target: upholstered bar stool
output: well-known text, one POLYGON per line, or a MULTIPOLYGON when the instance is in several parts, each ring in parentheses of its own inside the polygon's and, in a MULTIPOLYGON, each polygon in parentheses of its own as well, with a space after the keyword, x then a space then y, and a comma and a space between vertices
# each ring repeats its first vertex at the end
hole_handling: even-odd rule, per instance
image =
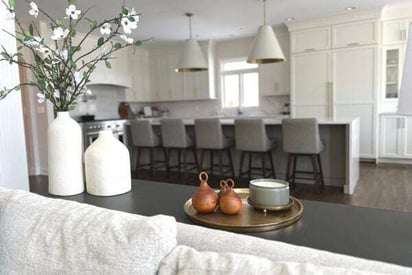
POLYGON ((135 170, 145 167, 150 167, 151 173, 153 174, 157 168, 165 167, 167 163, 167 158, 166 153, 164 149, 161 145, 161 141, 159 137, 154 132, 150 120, 136 120, 131 120, 131 127, 133 151, 134 158, 135 170), (144 148, 145 149, 149 150, 150 162, 145 164, 140 164, 140 160, 141 152, 144 148), (156 160, 155 155, 155 150, 160 148, 163 152, 164 160, 156 160))
POLYGON ((167 150, 168 173, 170 169, 177 168, 180 176, 181 169, 183 164, 184 173, 186 177, 188 171, 198 169, 198 162, 195 148, 194 143, 187 133, 185 126, 182 119, 168 118, 170 119, 161 119, 161 131, 163 143, 163 147, 167 150), (178 163, 176 166, 170 166, 170 158, 173 151, 177 151, 178 163), (194 162, 188 162, 186 158, 187 156, 187 151, 191 151, 193 154, 194 162))
POLYGON ((314 180, 315 183, 320 182, 321 186, 324 186, 324 181, 320 157, 320 153, 323 149, 323 145, 320 139, 318 124, 316 118, 300 118, 298 119, 283 119, 282 123, 283 151, 288 153, 288 158, 286 176, 287 181, 294 185, 297 179, 314 180), (312 171, 297 171, 297 161, 298 157, 305 157, 310 158, 312 165, 312 171))
POLYGON ((209 174, 213 176, 215 168, 217 168, 221 177, 229 172, 231 176, 235 176, 233 162, 231 154, 231 147, 233 144, 233 139, 230 139, 224 136, 220 120, 216 118, 210 119, 195 119, 195 127, 196 147, 201 150, 200 165, 200 169, 203 169, 203 163, 205 152, 209 152, 210 158, 210 170, 209 174), (224 153, 226 153, 229 164, 223 164, 223 157, 224 153), (216 165, 214 158, 216 155, 218 158, 218 162, 216 165), (224 168, 229 168, 225 171, 224 168))
POLYGON ((271 177, 276 178, 275 168, 272 153, 273 144, 268 137, 264 123, 262 119, 235 119, 235 131, 236 149, 241 152, 240 160, 239 177, 240 179, 245 174, 247 174, 249 179, 253 177, 252 171, 261 171, 262 173, 257 175, 264 177, 271 177), (261 160, 261 167, 252 167, 252 159, 253 155, 259 156, 261 160), (248 156, 248 171, 242 172, 245 154, 248 156), (266 168, 266 158, 268 156, 270 168, 266 168), (266 173, 269 169, 270 173, 266 173))

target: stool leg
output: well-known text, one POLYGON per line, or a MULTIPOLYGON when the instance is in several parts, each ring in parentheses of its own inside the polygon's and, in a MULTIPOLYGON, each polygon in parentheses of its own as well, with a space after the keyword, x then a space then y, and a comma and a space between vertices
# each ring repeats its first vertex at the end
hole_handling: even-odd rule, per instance
POLYGON ((222 157, 222 150, 219 150, 218 153, 218 160, 219 170, 220 176, 223 176, 222 157))
POLYGON ((287 164, 286 173, 286 181, 289 182, 290 176, 290 166, 292 159, 291 154, 288 154, 287 164))
POLYGON ((196 148, 194 147, 192 147, 193 156, 194 156, 195 165, 198 171, 197 171, 199 174, 200 170, 199 163, 198 161, 196 148))
POLYGON ((242 169, 244 158, 244 153, 242 150, 240 158, 239 171, 239 176, 238 174, 239 179, 241 178, 242 174, 242 169))
POLYGON ((178 155, 178 173, 180 177, 181 169, 181 149, 177 149, 178 155))
POLYGON ((168 148, 169 149, 164 149, 168 152, 166 152, 166 156, 167 172, 167 177, 169 177, 170 173, 170 158, 172 151, 172 150, 168 148))
POLYGON ((320 156, 320 154, 317 154, 317 158, 319 169, 321 180, 321 184, 323 188, 324 185, 324 178, 322 168, 320 156))
POLYGON ((231 152, 230 148, 227 148, 227 151, 229 163, 231 171, 233 178, 235 175, 233 161, 232 159, 231 152))
POLYGON ((214 158, 214 154, 213 150, 210 150, 210 175, 213 176, 213 170, 214 164, 213 166, 214 160, 213 162, 214 158))
POLYGON ((150 159, 151 175, 155 174, 154 173, 155 167, 154 160, 155 156, 154 158, 154 150, 151 146, 150 151, 150 159))
POLYGON ((168 171, 169 167, 168 159, 166 149, 163 147, 161 147, 163 153, 166 166, 166 170, 168 171))
POLYGON ((137 149, 137 154, 136 163, 135 170, 137 171, 140 161, 141 148, 139 146, 137 149))
POLYGON ((262 173, 263 178, 267 177, 266 176, 266 163, 265 158, 266 160, 266 155, 265 153, 261 153, 260 156, 261 157, 262 173))
POLYGON ((183 161, 184 175, 185 179, 187 176, 187 161, 186 157, 187 153, 186 149, 184 149, 182 150, 183 156, 183 161))
POLYGON ((320 173, 318 171, 315 157, 316 157, 315 155, 311 155, 310 157, 311 159, 312 167, 314 178, 315 184, 318 183, 319 175, 320 173))
POLYGON ((201 150, 200 161, 199 166, 199 170, 203 170, 204 153, 205 150, 203 149, 201 150))
POLYGON ((276 172, 273 158, 272 153, 272 151, 268 151, 267 153, 268 153, 270 164, 273 177, 276 178, 276 172))
POLYGON ((295 185, 296 168, 297 162, 297 155, 294 154, 292 155, 293 159, 292 176, 292 184, 295 185))
POLYGON ((248 162, 249 160, 248 165, 248 177, 250 181, 251 178, 252 162, 252 153, 250 152, 248 152, 249 159, 248 162))

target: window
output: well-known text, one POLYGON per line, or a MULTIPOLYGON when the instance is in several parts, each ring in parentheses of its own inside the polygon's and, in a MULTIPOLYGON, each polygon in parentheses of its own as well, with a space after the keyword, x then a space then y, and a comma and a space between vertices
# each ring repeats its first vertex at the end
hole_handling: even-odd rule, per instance
POLYGON ((225 108, 248 107, 255 107, 259 106, 259 89, 258 68, 258 64, 251 64, 247 63, 245 58, 238 60, 222 61, 221 64, 222 96, 222 107, 225 108))

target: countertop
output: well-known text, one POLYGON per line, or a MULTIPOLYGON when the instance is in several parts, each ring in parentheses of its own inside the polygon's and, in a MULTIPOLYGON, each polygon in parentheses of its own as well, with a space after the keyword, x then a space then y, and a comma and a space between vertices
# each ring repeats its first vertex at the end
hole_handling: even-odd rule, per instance
MULTIPOLYGON (((234 119, 245 119, 258 118, 262 118, 266 125, 281 125, 283 118, 286 118, 290 116, 284 116, 278 115, 280 116, 266 116, 262 117, 254 116, 250 116, 228 117, 218 117, 220 120, 222 125, 234 125, 234 119)), ((318 120, 319 125, 348 125, 352 124, 355 120, 360 118, 356 118, 354 119, 329 120, 322 119, 318 120)), ((195 118, 182 118, 185 125, 194 125, 195 118)), ((161 118, 142 118, 147 119, 151 121, 153 125, 160 125, 161 118)), ((217 118, 214 115, 209 117, 200 117, 197 119, 206 118, 217 118)))

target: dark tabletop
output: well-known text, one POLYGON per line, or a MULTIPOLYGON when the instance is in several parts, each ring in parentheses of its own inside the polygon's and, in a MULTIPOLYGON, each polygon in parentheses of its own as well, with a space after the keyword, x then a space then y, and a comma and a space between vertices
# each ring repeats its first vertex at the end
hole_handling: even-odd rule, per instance
MULTIPOLYGON (((338 204, 302 200, 304 207, 303 218, 296 223, 285 228, 272 231, 257 233, 244 233, 253 236, 295 244, 369 259, 383 261, 412 267, 412 213, 351 206, 338 204)), ((174 216, 178 222, 191 223, 185 216, 182 205, 192 196, 197 187, 137 180, 133 180, 132 191, 122 195, 110 197, 98 197, 84 193, 79 195, 60 198, 87 203, 106 208, 149 216, 158 214, 162 214, 174 216)), ((47 186, 32 186, 32 191, 46 196, 53 197, 47 193, 47 186)))

